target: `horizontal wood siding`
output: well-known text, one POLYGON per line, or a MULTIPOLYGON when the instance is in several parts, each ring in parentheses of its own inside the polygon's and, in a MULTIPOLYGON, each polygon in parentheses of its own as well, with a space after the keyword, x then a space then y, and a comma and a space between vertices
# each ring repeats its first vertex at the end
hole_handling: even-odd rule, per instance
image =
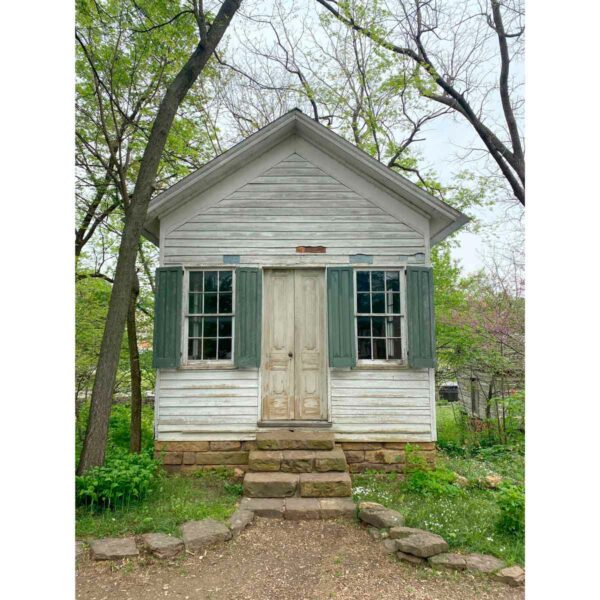
POLYGON ((333 424, 332 429, 339 441, 356 441, 361 440, 384 441, 392 439, 401 439, 405 441, 432 441, 432 411, 430 399, 430 370, 369 370, 357 369, 346 371, 331 370, 330 377, 331 405, 333 424))
POLYGON ((156 432, 158 440, 197 439, 233 439, 237 440, 254 438, 256 428, 258 411, 258 370, 214 370, 161 370, 157 386, 157 400, 156 432))
POLYGON ((293 154, 212 206, 187 220, 166 235, 161 249, 163 264, 214 264, 222 260, 223 255, 241 255, 243 263, 271 265, 290 264, 317 260, 321 263, 348 263, 347 256, 355 254, 369 254, 379 261, 391 261, 424 255, 426 251, 424 236, 298 155, 293 154), (296 253, 296 246, 326 246, 326 255, 300 256, 296 253))

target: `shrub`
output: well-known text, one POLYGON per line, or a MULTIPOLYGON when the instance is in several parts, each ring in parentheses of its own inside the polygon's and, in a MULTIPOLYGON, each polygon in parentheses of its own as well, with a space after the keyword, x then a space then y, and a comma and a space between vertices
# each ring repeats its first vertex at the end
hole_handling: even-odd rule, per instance
POLYGON ((405 478, 402 487, 405 491, 433 495, 456 495, 461 492, 453 483, 456 478, 455 473, 445 468, 437 466, 430 468, 425 458, 416 452, 412 446, 407 445, 405 452, 405 478))
POLYGON ((151 486, 159 474, 160 461, 152 458, 149 453, 131 454, 121 451, 113 451, 112 455, 107 459, 104 466, 92 468, 83 475, 76 477, 76 504, 88 506, 92 509, 105 509, 122 507, 130 503, 143 499, 151 490, 151 486))
POLYGON ((505 483, 501 485, 497 497, 497 501, 500 512, 500 516, 497 523, 498 529, 502 532, 519 536, 524 536, 525 524, 525 495, 523 486, 505 483))

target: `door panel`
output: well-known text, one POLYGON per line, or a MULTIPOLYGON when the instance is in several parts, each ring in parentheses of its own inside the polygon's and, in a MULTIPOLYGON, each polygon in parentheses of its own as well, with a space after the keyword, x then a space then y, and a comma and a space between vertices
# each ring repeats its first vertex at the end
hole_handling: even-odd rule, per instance
POLYGON ((265 289, 262 384, 262 419, 267 420, 319 420, 327 418, 325 330, 325 300, 324 271, 317 269, 299 269, 295 270, 264 270, 265 289))
POLYGON ((294 270, 265 270, 264 275, 265 290, 262 385, 262 419, 267 420, 293 420, 294 409, 294 270))
POLYGON ((317 420, 326 418, 326 391, 325 380, 326 366, 325 345, 324 274, 322 270, 300 269, 295 271, 295 420, 317 420))

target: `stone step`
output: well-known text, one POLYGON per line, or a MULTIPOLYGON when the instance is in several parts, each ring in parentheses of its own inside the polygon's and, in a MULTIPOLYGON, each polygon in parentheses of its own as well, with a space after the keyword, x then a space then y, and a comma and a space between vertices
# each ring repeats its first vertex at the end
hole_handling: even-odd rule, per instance
POLYGON ((356 508, 351 498, 347 497, 315 498, 307 498, 289 497, 287 498, 243 498, 239 509, 251 511, 257 516, 267 518, 284 518, 290 520, 307 520, 345 517, 356 518, 356 508))
POLYGON ((331 450, 254 450, 249 453, 249 470, 254 472, 279 471, 292 473, 342 471, 347 471, 347 464, 344 452, 338 448, 331 450))
POLYGON ((294 496, 298 488, 299 475, 291 473, 271 472, 247 472, 244 477, 243 486, 244 495, 253 498, 280 498, 294 496))
POLYGON ((261 432, 257 433, 256 437, 257 447, 260 450, 334 450, 334 437, 333 433, 325 431, 319 431, 304 429, 274 429, 273 431, 261 432))
POLYGON ((348 497, 352 495, 351 479, 348 473, 324 472, 326 473, 306 473, 300 474, 299 487, 299 495, 302 497, 317 497, 321 498, 328 497, 348 497))

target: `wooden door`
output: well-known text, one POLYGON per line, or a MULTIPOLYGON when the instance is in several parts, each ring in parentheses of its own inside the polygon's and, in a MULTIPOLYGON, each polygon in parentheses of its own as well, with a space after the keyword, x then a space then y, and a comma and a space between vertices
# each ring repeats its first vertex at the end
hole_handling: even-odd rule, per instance
POLYGON ((321 420, 327 417, 325 331, 325 314, 324 271, 317 269, 265 270, 264 277, 265 290, 262 374, 262 417, 264 421, 321 420))

